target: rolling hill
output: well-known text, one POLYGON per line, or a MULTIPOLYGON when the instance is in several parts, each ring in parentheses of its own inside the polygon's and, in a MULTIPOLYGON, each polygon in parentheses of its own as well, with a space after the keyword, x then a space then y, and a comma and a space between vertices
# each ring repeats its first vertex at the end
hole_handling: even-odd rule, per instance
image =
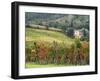
POLYGON ((74 41, 76 39, 73 39, 69 37, 68 37, 64 34, 60 32, 52 31, 48 30, 44 30, 31 28, 26 28, 26 47, 29 47, 33 45, 31 44, 35 42, 33 41, 43 41, 51 43, 51 42, 55 41, 59 43, 63 42, 67 44, 65 45, 71 45, 74 41))

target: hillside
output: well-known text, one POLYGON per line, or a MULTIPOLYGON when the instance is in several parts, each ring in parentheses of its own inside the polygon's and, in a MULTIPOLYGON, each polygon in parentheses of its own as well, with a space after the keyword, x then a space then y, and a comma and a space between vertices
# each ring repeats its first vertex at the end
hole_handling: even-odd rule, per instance
POLYGON ((64 42, 69 45, 70 44, 72 44, 74 40, 75 39, 72 39, 68 37, 62 33, 54 31, 46 30, 37 29, 31 28, 26 28, 26 40, 27 42, 36 41, 44 41, 51 42, 55 41, 60 42, 64 42))
POLYGON ((47 13, 40 13, 26 12, 25 15, 25 24, 28 25, 32 24, 44 26, 51 27, 59 28, 60 29, 64 29, 62 28, 67 29, 71 27, 77 29, 75 28, 80 29, 83 27, 87 29, 89 29, 89 16, 87 15, 80 15, 74 14, 76 15, 72 14, 59 14, 51 13, 53 14, 47 13))

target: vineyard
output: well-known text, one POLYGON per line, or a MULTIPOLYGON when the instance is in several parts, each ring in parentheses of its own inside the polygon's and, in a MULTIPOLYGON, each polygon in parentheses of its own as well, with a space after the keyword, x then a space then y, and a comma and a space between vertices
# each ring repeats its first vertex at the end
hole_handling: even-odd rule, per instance
POLYGON ((80 41, 80 39, 71 38, 60 32, 55 31, 45 30, 30 28, 26 28, 25 32, 26 36, 25 41, 26 39, 25 44, 25 63, 26 61, 25 67, 28 68, 42 67, 46 67, 63 66, 67 66, 84 65, 88 65, 89 63, 89 43, 86 41, 80 41))

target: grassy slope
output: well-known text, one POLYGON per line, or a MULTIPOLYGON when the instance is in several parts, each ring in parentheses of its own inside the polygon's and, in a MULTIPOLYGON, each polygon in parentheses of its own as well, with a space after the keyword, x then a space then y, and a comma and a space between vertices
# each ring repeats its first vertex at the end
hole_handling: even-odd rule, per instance
POLYGON ((64 42, 69 45, 73 43, 74 41, 75 40, 68 37, 62 33, 54 31, 44 30, 38 29, 26 28, 26 41, 43 41, 41 40, 51 42, 55 41, 58 42, 64 42))
POLYGON ((44 68, 51 67, 60 67, 64 66, 62 67, 67 66, 74 66, 70 64, 63 65, 61 64, 44 64, 46 65, 38 64, 30 63, 26 63, 25 68, 42 68, 46 67, 44 68))

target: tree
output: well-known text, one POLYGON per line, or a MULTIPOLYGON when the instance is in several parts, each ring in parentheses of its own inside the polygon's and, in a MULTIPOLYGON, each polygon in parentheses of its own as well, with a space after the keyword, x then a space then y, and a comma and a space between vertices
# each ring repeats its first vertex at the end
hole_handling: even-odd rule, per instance
POLYGON ((68 36, 73 38, 74 36, 74 29, 73 28, 69 28, 67 31, 67 34, 68 36))
POLYGON ((82 48, 80 47, 82 46, 80 40, 78 39, 75 40, 76 48, 80 49, 78 48, 82 48))
POLYGON ((84 41, 89 41, 89 30, 85 28, 82 28, 81 33, 82 31, 83 35, 81 39, 82 41, 86 40, 84 41))

